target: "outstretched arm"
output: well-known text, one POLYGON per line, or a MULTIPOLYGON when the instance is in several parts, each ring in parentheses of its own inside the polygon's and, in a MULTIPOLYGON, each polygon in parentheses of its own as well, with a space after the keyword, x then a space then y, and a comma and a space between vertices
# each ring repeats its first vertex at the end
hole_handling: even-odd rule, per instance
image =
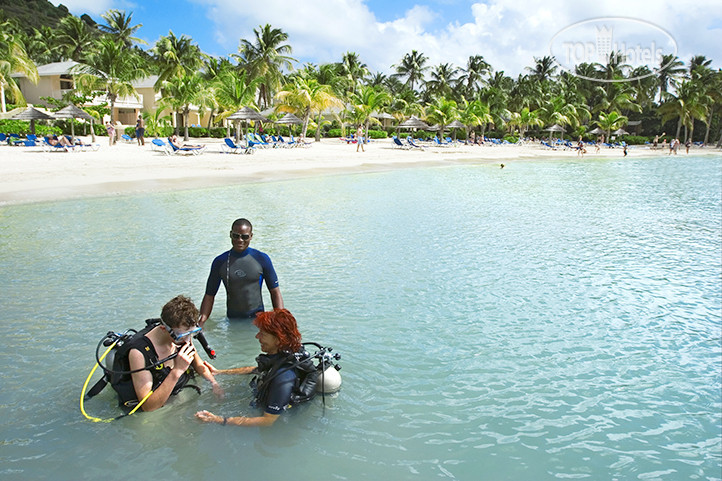
POLYGON ((246 417, 242 416, 234 417, 223 417, 204 410, 196 413, 195 417, 204 422, 217 423, 225 425, 244 426, 252 427, 257 426, 269 426, 273 424, 279 416, 267 413, 264 413, 263 416, 255 417, 246 417))

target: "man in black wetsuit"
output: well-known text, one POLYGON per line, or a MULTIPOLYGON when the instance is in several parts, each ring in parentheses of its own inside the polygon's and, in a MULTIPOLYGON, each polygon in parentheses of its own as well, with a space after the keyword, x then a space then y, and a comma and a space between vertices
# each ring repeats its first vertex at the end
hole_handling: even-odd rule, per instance
POLYGON ((163 406, 172 394, 176 394, 187 382, 190 376, 189 370, 191 367, 204 378, 210 382, 216 395, 221 396, 223 392, 207 365, 197 353, 192 342, 193 335, 201 330, 196 323, 199 315, 198 310, 189 298, 182 296, 177 296, 166 304, 162 310, 160 322, 142 335, 143 331, 131 339, 127 357, 129 370, 136 371, 114 388, 118 391, 122 403, 129 407, 145 399, 140 408, 144 411, 152 411, 163 406), (152 362, 164 359, 177 353, 175 357, 151 369, 145 369, 152 362))
POLYGON ((195 413, 200 421, 240 426, 268 426, 273 424, 282 412, 290 406, 296 380, 299 376, 295 354, 302 349, 300 333, 295 319, 291 313, 284 308, 258 314, 253 323, 260 329, 256 337, 259 341, 261 350, 265 353, 256 358, 258 365, 224 370, 211 369, 214 374, 258 374, 255 385, 255 406, 263 410, 263 416, 249 417, 245 416, 229 417, 218 416, 206 410, 195 413))
POLYGON ((200 315, 200 326, 204 324, 210 315, 213 307, 214 300, 221 283, 225 285, 227 296, 227 318, 232 319, 253 319, 257 313, 264 310, 261 286, 264 281, 269 292, 274 309, 283 309, 283 301, 276 274, 270 259, 268 255, 255 249, 249 247, 253 235, 251 223, 246 219, 241 218, 233 222, 230 234, 232 249, 217 256, 213 261, 206 286, 205 295, 201 304, 200 315))

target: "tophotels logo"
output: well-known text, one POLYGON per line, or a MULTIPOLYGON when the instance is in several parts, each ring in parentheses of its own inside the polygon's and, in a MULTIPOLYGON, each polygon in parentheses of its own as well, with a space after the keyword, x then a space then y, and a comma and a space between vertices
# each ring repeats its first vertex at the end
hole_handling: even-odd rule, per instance
POLYGON ((552 37, 549 46, 550 54, 554 57, 561 68, 578 77, 599 82, 625 82, 645 78, 656 74, 667 65, 662 65, 663 56, 671 53, 670 64, 676 56, 678 47, 674 38, 665 30, 651 23, 638 19, 622 17, 599 17, 578 22, 562 29, 552 37), (627 77, 623 78, 602 78, 592 77, 590 67, 584 68, 581 64, 590 64, 598 71, 612 64, 625 68, 627 77))

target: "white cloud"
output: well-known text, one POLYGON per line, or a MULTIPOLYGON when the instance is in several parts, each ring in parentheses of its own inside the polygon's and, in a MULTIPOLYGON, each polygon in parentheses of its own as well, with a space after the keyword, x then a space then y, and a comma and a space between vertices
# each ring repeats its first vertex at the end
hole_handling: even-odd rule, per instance
MULTIPOLYGON (((686 62, 694 54, 701 54, 715 60, 714 67, 719 68, 722 61, 722 48, 718 39, 722 37, 722 21, 717 0, 674 1, 670 0, 609 0, 601 1, 558 0, 554 2, 539 2, 535 0, 486 0, 462 6, 442 5, 422 0, 397 18, 381 22, 363 0, 305 0, 301 3, 284 0, 242 1, 234 0, 189 0, 207 9, 207 18, 197 20, 203 24, 210 22, 218 48, 201 47, 209 53, 223 54, 236 53, 240 38, 252 40, 254 28, 267 23, 288 33, 294 56, 300 60, 321 63, 340 61, 346 51, 355 51, 372 71, 392 72, 392 66, 413 49, 429 57, 428 65, 450 62, 462 68, 471 55, 482 55, 497 70, 504 70, 507 75, 515 76, 534 63, 533 58, 549 55, 549 42, 555 33, 575 22, 601 16, 621 16, 637 18, 656 24, 670 32, 679 45, 678 56, 686 62), (445 25, 439 20, 454 9, 457 19, 445 25)), ((111 8, 125 8, 132 11, 131 0, 64 0, 64 4, 75 14, 86 12, 97 15, 111 8)))

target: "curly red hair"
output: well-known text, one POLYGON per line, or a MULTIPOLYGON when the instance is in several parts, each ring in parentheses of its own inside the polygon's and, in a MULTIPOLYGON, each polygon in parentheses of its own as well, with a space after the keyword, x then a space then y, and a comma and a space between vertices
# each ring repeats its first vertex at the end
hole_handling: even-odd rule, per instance
POLYGON ((275 336, 279 341, 279 349, 290 352, 298 352, 301 348, 301 335, 298 329, 296 320, 292 314, 286 309, 275 309, 272 311, 267 311, 259 313, 253 322, 255 326, 262 330, 275 336))

